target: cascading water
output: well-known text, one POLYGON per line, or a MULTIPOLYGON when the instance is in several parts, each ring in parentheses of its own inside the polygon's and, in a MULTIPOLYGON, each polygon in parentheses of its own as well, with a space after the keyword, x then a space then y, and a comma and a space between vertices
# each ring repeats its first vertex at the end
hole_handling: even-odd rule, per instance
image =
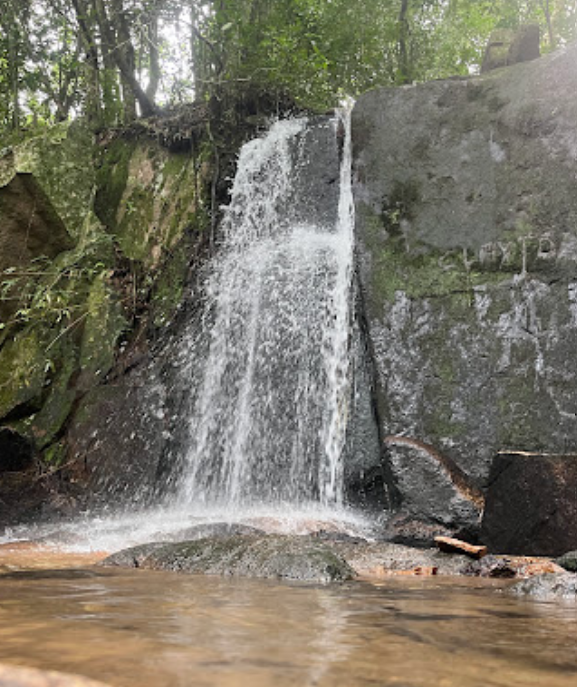
POLYGON ((339 127, 345 130, 340 172, 338 210, 329 221, 314 209, 315 200, 299 178, 307 168, 306 119, 277 121, 265 137, 246 143, 241 152, 231 198, 224 218, 223 243, 206 284, 210 316, 210 342, 200 385, 191 398, 186 455, 177 487, 177 500, 184 506, 235 506, 318 503, 328 506, 342 504, 342 458, 350 393, 348 337, 350 331, 353 213, 349 116, 330 123, 334 141, 339 127))
POLYGON ((350 124, 348 116, 333 120, 289 120, 276 122, 265 136, 243 146, 222 232, 222 246, 206 271, 203 324, 191 321, 171 364, 178 378, 156 395, 173 400, 172 406, 158 406, 152 411, 172 418, 173 430, 166 433, 166 463, 174 468, 168 479, 166 501, 150 505, 147 511, 132 510, 77 520, 66 524, 16 528, 5 535, 4 541, 41 537, 46 542, 70 539, 72 550, 112 550, 139 543, 187 536, 185 528, 211 522, 243 522, 274 531, 303 532, 315 527, 335 527, 356 535, 370 530, 370 522, 343 506, 343 455, 353 391, 350 343, 352 314, 353 204, 351 182, 350 124), (339 162, 339 139, 343 143, 339 162))

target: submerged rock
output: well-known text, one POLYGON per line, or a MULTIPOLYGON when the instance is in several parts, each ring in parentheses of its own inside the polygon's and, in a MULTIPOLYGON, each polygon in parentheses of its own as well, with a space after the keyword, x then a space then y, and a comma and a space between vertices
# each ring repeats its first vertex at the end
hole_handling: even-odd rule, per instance
POLYGON ((313 582, 327 582, 348 580, 354 576, 354 572, 345 560, 327 546, 305 537, 271 536, 266 537, 244 536, 215 537, 177 543, 155 543, 134 547, 113 555, 103 561, 102 565, 140 568, 178 572, 215 574, 267 578, 277 578, 313 582))

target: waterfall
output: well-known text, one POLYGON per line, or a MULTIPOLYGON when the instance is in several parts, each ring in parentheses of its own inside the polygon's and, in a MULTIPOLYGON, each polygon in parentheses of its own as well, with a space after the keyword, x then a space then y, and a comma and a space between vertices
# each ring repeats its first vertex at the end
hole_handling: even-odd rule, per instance
POLYGON ((336 146, 338 132, 345 132, 340 171, 332 181, 338 185, 338 202, 329 214, 317 208, 320 195, 302 175, 310 174, 311 154, 307 141, 308 121, 304 118, 276 122, 265 136, 247 143, 241 150, 229 205, 225 210, 220 251, 211 264, 205 288, 207 302, 206 331, 208 346, 202 365, 189 367, 201 371, 202 379, 190 379, 186 444, 177 487, 177 502, 183 506, 236 506, 320 503, 325 506, 340 506, 343 498, 343 452, 351 391, 349 353, 353 227, 350 130, 348 115, 321 125, 330 128, 330 142, 336 146))
MULTIPOLYGON (((13 528, 0 542, 32 538, 58 542, 69 537, 71 550, 113 550, 140 543, 188 536, 185 529, 203 522, 245 522, 273 532, 302 533, 319 523, 358 536, 370 531, 371 523, 343 504, 343 452, 350 439, 347 424, 353 398, 351 353, 353 221, 349 116, 337 119, 289 120, 276 122, 266 135, 242 147, 229 205, 225 210, 220 250, 207 267, 203 291, 201 326, 193 314, 176 350, 170 342, 170 382, 158 395, 165 399, 151 411, 170 419, 171 431, 162 436, 171 473, 161 475, 167 498, 144 509, 90 514, 69 523, 43 523, 13 528)), ((151 385, 157 393, 158 378, 150 377, 151 385)))

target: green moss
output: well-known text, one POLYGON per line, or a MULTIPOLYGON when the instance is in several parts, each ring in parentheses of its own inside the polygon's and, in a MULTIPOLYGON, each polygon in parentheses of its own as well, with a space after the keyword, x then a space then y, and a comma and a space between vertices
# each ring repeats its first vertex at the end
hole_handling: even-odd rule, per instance
POLYGON ((475 287, 487 284, 498 284, 511 278, 511 274, 502 268, 497 271, 480 267, 479 259, 467 258, 462 249, 442 251, 422 243, 414 243, 409 247, 406 237, 400 234, 401 224, 396 231, 391 232, 390 216, 384 225, 382 217, 366 214, 364 220, 366 245, 371 255, 371 291, 375 306, 379 308, 394 301, 397 292, 402 292, 412 299, 449 297, 466 308, 471 307, 475 287))
POLYGON ((160 272, 159 277, 152 290, 151 303, 151 319, 154 326, 158 327, 165 326, 172 318, 182 300, 189 257, 184 246, 180 246, 170 257, 160 272))
POLYGON ((56 468, 60 467, 65 463, 66 457, 66 448, 62 442, 58 442, 51 445, 44 450, 42 454, 42 459, 45 464, 52 468, 56 468))
POLYGON ((380 217, 383 226, 390 235, 397 236, 401 233, 401 222, 404 220, 410 220, 413 215, 413 209, 420 199, 420 190, 415 180, 410 180, 406 182, 396 181, 394 186, 388 198, 384 199, 382 204, 380 217))
POLYGON ((103 379, 114 363, 116 343, 120 335, 126 326, 126 322, 107 278, 107 274, 103 271, 92 283, 88 297, 86 315, 80 351, 80 368, 82 372, 84 386, 96 383, 103 379))
POLYGON ((58 352, 58 369, 50 385, 50 390, 47 397, 42 406, 41 410, 30 419, 30 426, 36 446, 41 449, 50 443, 63 426, 70 413, 76 397, 76 393, 71 383, 74 374, 77 368, 77 352, 73 344, 68 341, 64 341, 58 352))
POLYGON ((100 164, 95 177, 97 189, 94 201, 94 210, 99 220, 114 234, 117 230, 117 214, 128 180, 130 161, 137 143, 118 138, 110 143, 100 154, 100 164))
POLYGON ((31 138, 15 148, 14 157, 15 171, 32 173, 47 195, 71 235, 77 239, 82 238, 85 218, 91 207, 94 187, 93 157, 93 138, 91 132, 80 121, 72 124, 62 123, 45 130, 41 135, 31 138))
POLYGON ((132 260, 146 262, 151 256, 151 244, 153 239, 154 219, 154 197, 151 192, 145 189, 136 187, 131 190, 130 195, 123 197, 119 213, 122 218, 118 225, 118 240, 123 253, 132 260))
POLYGON ((190 157, 188 154, 180 153, 174 153, 168 156, 162 168, 162 173, 163 177, 168 179, 177 177, 181 175, 185 172, 186 168, 190 161, 190 157))
POLYGON ((6 342, 0 351, 0 417, 4 416, 20 405, 30 401, 41 394, 46 376, 47 364, 45 349, 45 343, 35 327, 29 326, 18 334, 11 340, 6 342))

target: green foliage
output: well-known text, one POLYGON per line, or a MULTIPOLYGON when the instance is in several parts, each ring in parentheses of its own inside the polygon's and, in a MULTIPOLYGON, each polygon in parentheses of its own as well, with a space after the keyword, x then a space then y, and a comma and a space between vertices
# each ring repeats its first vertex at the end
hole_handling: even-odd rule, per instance
POLYGON ((0 335, 5 329, 17 330, 28 325, 38 325, 55 333, 52 341, 48 342, 47 352, 64 333, 72 330, 81 323, 86 315, 86 299, 87 289, 94 280, 110 271, 110 264, 106 257, 112 250, 112 240, 106 234, 93 236, 84 246, 62 254, 54 263, 44 257, 37 258, 28 265, 20 267, 9 267, 0 273, 0 303, 10 304, 11 316, 0 323, 0 335))
POLYGON ((213 83, 260 83, 263 89, 292 96, 300 105, 319 110, 333 106, 345 96, 356 96, 370 88, 458 75, 467 75, 478 70, 489 35, 495 27, 515 27, 522 23, 539 23, 545 49, 576 37, 576 2, 566 0, 366 0, 362 3, 353 3, 348 0, 253 0, 244 3, 219 2, 204 30, 212 45, 219 48, 212 53, 213 83))
POLYGON ((153 114, 157 102, 170 105, 193 99, 223 98, 223 88, 241 90, 248 87, 316 110, 332 106, 345 95, 354 96, 372 87, 472 73, 478 68, 490 32, 495 28, 514 28, 523 23, 539 23, 544 52, 577 38, 577 0, 311 0, 4 0, 0 21, 0 128, 6 131, 32 128, 84 113, 95 127, 119 125, 134 116, 136 100, 142 115, 153 114))

